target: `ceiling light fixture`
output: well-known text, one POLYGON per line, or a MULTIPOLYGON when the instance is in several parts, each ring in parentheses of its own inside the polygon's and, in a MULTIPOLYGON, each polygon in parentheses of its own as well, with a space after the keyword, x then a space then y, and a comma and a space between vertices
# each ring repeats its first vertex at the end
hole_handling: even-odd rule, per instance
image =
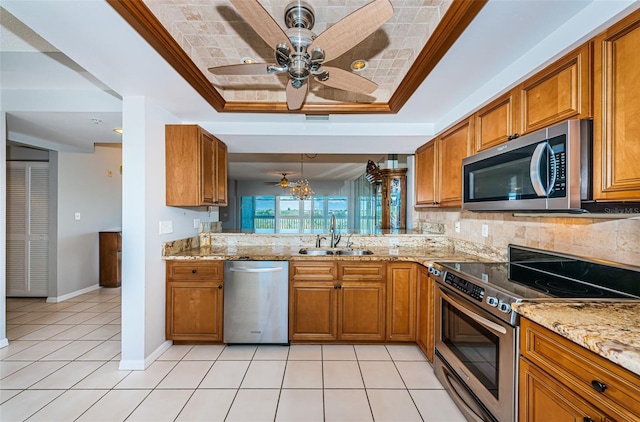
POLYGON ((368 67, 368 63, 364 60, 356 60, 351 63, 350 67, 353 71, 358 72, 362 71, 368 67))
POLYGON ((122 128, 114 128, 113 131, 121 135, 123 134, 123 132, 122 128))
POLYGON ((308 179, 304 178, 303 167, 303 162, 304 154, 301 154, 301 179, 297 181, 295 185, 290 189, 290 194, 295 197, 301 200, 308 199, 314 195, 314 193, 309 184, 308 179))

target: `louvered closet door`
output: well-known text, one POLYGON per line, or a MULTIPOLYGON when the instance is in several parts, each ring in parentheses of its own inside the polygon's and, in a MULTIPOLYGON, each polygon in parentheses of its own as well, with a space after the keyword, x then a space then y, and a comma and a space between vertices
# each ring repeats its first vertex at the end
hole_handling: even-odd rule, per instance
POLYGON ((7 162, 7 272, 6 276, 7 284, 6 296, 31 296, 46 297, 48 293, 48 264, 49 252, 48 248, 49 178, 49 168, 48 163, 36 162, 7 162))

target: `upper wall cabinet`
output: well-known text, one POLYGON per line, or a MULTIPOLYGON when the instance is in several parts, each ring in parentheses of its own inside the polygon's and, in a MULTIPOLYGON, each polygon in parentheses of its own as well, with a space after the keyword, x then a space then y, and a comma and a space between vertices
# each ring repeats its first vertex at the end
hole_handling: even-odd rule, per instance
POLYGON ((461 206, 462 192, 462 159, 470 155, 473 143, 474 133, 474 118, 468 118, 445 132, 436 139, 421 147, 416 153, 416 205, 432 207, 452 207, 461 206))
POLYGON ((521 106, 520 105, 521 123, 520 134, 531 132, 568 119, 577 119, 591 117, 591 97, 590 92, 591 77, 590 54, 591 44, 587 43, 556 62, 526 81, 518 87, 521 106))
POLYGON ((225 144, 203 129, 196 125, 167 125, 165 130, 166 154, 166 206, 227 206, 227 148, 225 144))
POLYGON ((518 96, 519 90, 512 90, 481 109, 474 114, 476 136, 475 134, 475 153, 503 143, 515 137, 519 136, 518 132, 519 122, 519 109, 518 96))
POLYGON ((640 132, 640 53, 640 12, 636 12, 612 27, 594 39, 594 117, 593 178, 594 200, 640 200, 640 132))

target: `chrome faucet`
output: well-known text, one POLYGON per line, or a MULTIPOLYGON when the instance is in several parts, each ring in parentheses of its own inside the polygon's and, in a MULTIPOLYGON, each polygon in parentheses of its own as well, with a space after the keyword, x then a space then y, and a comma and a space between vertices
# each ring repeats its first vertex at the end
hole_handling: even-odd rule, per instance
POLYGON ((331 248, 335 248, 338 244, 341 238, 341 237, 340 233, 336 234, 336 224, 335 215, 333 214, 332 213, 330 223, 330 227, 331 241, 330 239, 331 248))
POLYGON ((318 234, 316 238, 316 248, 320 248, 321 246, 321 242, 322 240, 326 240, 326 237, 322 236, 322 237, 318 234))

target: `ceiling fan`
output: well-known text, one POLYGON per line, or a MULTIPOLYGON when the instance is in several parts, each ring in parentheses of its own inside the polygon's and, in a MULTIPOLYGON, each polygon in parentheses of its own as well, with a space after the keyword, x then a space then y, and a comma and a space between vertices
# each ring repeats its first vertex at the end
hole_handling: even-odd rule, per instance
POLYGON ((308 80, 311 75, 316 81, 330 87, 362 94, 370 94, 377 89, 377 84, 368 79, 336 67, 324 66, 324 63, 335 59, 357 45, 384 24, 393 14, 393 8, 389 0, 374 0, 345 17, 319 35, 311 31, 315 22, 314 9, 308 4, 301 1, 294 1, 285 8, 285 22, 288 29, 284 31, 257 0, 229 0, 238 12, 263 40, 275 49, 275 64, 261 63, 241 64, 212 67, 207 70, 216 75, 260 75, 288 73, 290 79, 286 87, 287 106, 289 110, 297 110, 301 108, 309 88, 308 80))
POLYGON ((283 176, 281 180, 277 182, 264 182, 265 184, 274 186, 278 186, 284 189, 291 187, 293 187, 299 185, 295 182, 292 182, 288 180, 286 176, 290 173, 281 173, 283 176))

